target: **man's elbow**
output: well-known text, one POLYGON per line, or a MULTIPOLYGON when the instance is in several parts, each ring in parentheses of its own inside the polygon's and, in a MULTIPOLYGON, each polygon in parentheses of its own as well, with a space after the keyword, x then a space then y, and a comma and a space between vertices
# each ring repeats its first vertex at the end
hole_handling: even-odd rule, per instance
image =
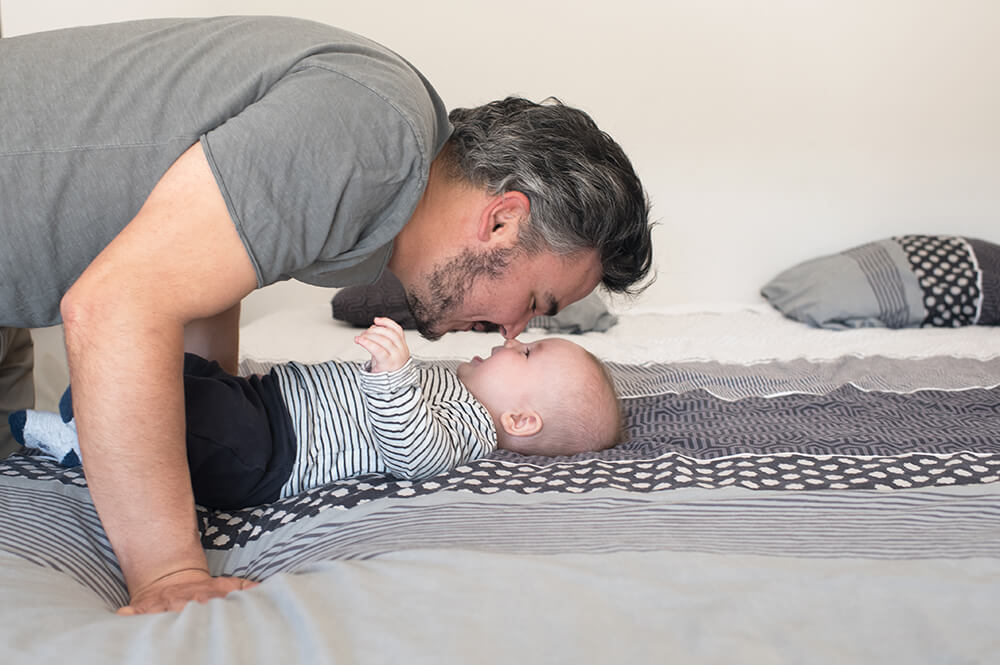
POLYGON ((113 322, 114 310, 121 305, 115 303, 115 294, 89 288, 79 282, 71 287, 63 296, 60 302, 60 312, 63 324, 66 349, 68 354, 72 355, 74 351, 84 348, 89 344, 89 339, 99 329, 113 322))
POLYGON ((68 346, 78 335, 78 331, 86 329, 86 321, 91 318, 88 312, 91 308, 85 293, 74 284, 63 296, 60 302, 60 312, 68 346))

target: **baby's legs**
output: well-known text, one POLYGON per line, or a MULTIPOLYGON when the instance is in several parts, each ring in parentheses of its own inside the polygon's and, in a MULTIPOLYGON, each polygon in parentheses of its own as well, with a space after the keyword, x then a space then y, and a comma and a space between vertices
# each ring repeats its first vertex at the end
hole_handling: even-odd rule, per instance
POLYGON ((22 410, 11 413, 8 419, 11 431, 16 441, 26 447, 40 450, 44 455, 55 460, 65 467, 80 466, 79 447, 75 422, 72 417, 71 396, 68 388, 60 403, 60 409, 63 413, 63 403, 68 404, 68 416, 49 412, 32 410, 22 410))
MULTIPOLYGON (((271 380, 254 377, 246 378, 229 375, 216 363, 188 353, 185 357, 184 376, 187 457, 196 503, 215 508, 240 508, 271 502, 277 499, 290 474, 296 452, 295 440, 287 410, 271 380)), ((35 448, 67 467, 80 465, 79 446, 73 412, 71 389, 67 389, 60 401, 60 414, 30 410, 16 411, 10 417, 11 430, 17 441, 28 447, 35 448)))

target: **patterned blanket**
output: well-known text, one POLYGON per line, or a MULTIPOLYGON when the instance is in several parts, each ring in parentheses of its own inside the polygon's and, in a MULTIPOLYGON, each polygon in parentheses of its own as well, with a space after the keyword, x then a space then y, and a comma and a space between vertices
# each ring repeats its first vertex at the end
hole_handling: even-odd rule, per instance
MULTIPOLYGON (((896 490, 946 491, 957 486, 989 485, 1000 480, 1000 361, 939 357, 915 360, 844 357, 831 362, 796 361, 731 366, 712 362, 610 366, 624 402, 629 440, 612 450, 556 459, 525 457, 503 451, 420 483, 373 475, 336 482, 275 503, 236 511, 199 510, 203 542, 217 570, 261 578, 328 558, 370 557, 402 547, 445 546, 470 539, 492 551, 585 551, 592 546, 644 550, 663 546, 654 524, 684 516, 664 510, 674 492, 741 490, 838 497, 831 524, 872 503, 872 492, 887 498, 896 490)), ((121 576, 86 491, 86 481, 79 469, 64 469, 29 455, 17 455, 0 463, 0 548, 41 565, 62 570, 114 603, 125 599, 121 576)), ((809 503, 794 508, 808 517, 809 503)))

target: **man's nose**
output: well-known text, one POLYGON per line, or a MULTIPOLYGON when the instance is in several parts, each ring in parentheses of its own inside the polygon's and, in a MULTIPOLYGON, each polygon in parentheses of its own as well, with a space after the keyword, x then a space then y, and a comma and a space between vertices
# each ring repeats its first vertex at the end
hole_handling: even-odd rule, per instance
POLYGON ((503 346, 510 349, 519 350, 523 348, 524 344, 518 340, 514 338, 510 338, 505 341, 503 346))
POLYGON ((500 326, 499 330, 506 340, 512 340, 525 331, 532 317, 532 313, 529 313, 519 321, 509 326, 500 326))

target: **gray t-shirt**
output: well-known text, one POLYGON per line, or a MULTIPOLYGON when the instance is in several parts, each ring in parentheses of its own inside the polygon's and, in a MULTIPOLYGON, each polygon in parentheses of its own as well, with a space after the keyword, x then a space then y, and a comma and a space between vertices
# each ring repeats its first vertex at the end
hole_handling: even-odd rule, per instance
POLYGON ((450 132, 445 106, 426 80, 407 61, 363 37, 317 23, 276 17, 223 17, 210 19, 168 19, 76 28, 0 40, 0 325, 41 326, 59 323, 59 298, 100 251, 133 218, 162 174, 187 148, 200 140, 235 224, 257 272, 259 287, 291 277, 319 285, 340 286, 374 281, 390 257, 392 240, 412 213, 426 185, 430 163, 450 132))

